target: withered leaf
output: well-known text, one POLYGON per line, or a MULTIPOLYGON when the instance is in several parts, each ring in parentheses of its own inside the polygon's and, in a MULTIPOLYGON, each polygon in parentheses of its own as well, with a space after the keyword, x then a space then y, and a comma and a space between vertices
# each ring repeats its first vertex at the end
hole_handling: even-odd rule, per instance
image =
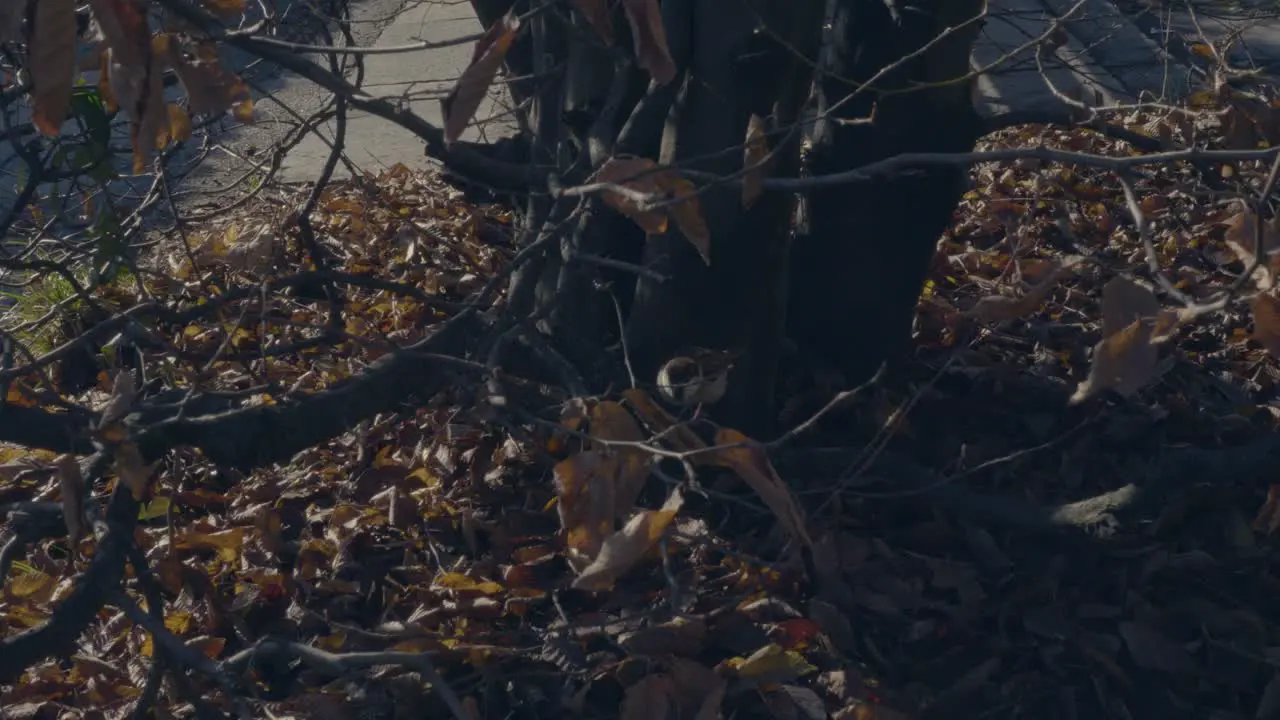
POLYGON ((602 194, 606 203, 638 224, 648 234, 660 234, 668 231, 669 219, 674 219, 680 231, 699 253, 705 263, 710 264, 710 235, 700 207, 697 188, 673 169, 660 169, 652 159, 621 154, 605 161, 591 178, 593 182, 617 185, 621 190, 607 190, 602 194), (667 197, 674 200, 669 206, 658 208, 647 207, 646 203, 664 202, 667 197))
POLYGON ((253 121, 253 102, 247 86, 236 74, 224 68, 216 44, 210 41, 194 42, 186 52, 175 38, 165 46, 168 62, 173 68, 187 94, 190 112, 194 115, 219 115, 230 109, 239 121, 248 123, 253 121))
POLYGON ((616 402, 607 401, 594 404, 590 411, 590 436, 597 441, 597 451, 613 456, 614 462, 610 470, 614 472, 613 482, 614 486, 615 516, 620 519, 628 515, 644 485, 653 456, 643 448, 627 446, 613 446, 609 442, 641 442, 645 439, 642 430, 634 418, 623 406, 616 402))
POLYGON ((661 720, 678 717, 674 694, 674 688, 671 678, 664 674, 647 676, 630 686, 626 691, 621 710, 621 720, 661 720))
POLYGON ((1102 332, 1104 338, 1110 337, 1141 318, 1155 318, 1160 310, 1160 305, 1154 293, 1148 288, 1125 276, 1116 276, 1104 286, 1102 296, 1102 332))
MULTIPOLYGON (((30 43, 28 47, 29 59, 28 65, 33 87, 32 93, 34 105, 32 120, 41 133, 50 137, 58 136, 68 111, 76 72, 76 8, 74 0, 41 0, 35 4, 30 43)), ((13 4, 13 0, 6 0, 6 4, 13 4)))
POLYGON ((722 446, 698 458, 699 461, 732 469, 756 492, 790 534, 805 547, 812 547, 813 543, 808 534, 802 514, 786 483, 778 476, 764 450, 740 432, 725 427, 717 431, 715 442, 716 446, 722 446))
POLYGON ((1258 293, 1253 300, 1252 307, 1254 324, 1253 339, 1262 344, 1272 357, 1280 359, 1280 299, 1271 291, 1258 293))
POLYGON ((78 540, 82 537, 85 527, 83 501, 85 485, 79 464, 73 455, 64 455, 59 457, 56 464, 64 518, 68 531, 69 544, 74 548, 78 540))
POLYGON ((744 172, 742 194, 742 204, 744 208, 751 208, 761 195, 769 152, 764 120, 758 115, 752 114, 749 119, 744 146, 744 172))
POLYGON ((515 41, 520 24, 517 15, 509 14, 495 22, 477 42, 471 61, 447 96, 441 101, 446 143, 452 143, 459 139, 487 94, 507 53, 515 41))
POLYGON ((996 295, 981 298, 966 314, 982 322, 997 323, 1019 318, 1031 313, 1040 306, 1063 277, 1069 273, 1069 267, 1055 266, 1044 279, 1030 288, 1021 297, 1008 297, 996 295))
POLYGON ((612 588, 617 578, 632 568, 664 535, 683 503, 683 495, 678 487, 668 498, 660 510, 645 510, 638 513, 621 529, 609 536, 604 542, 596 559, 580 573, 573 583, 573 587, 586 590, 604 591, 612 588))
POLYGON ((613 478, 616 471, 616 459, 597 451, 584 451, 560 462, 553 469, 558 498, 557 510, 562 526, 566 533, 566 544, 569 550, 568 559, 572 565, 584 566, 597 558, 605 539, 614 529, 616 503, 613 478))
POLYGON ((677 71, 667 43, 658 0, 623 0, 623 6, 632 29, 635 55, 641 67, 648 71, 653 79, 660 84, 667 84, 674 79, 677 71))

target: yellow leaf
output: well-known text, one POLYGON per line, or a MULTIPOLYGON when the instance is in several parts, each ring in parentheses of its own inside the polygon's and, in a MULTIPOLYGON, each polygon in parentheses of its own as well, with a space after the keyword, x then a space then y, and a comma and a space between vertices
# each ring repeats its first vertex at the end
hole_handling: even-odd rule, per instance
POLYGON ((5 587, 6 594, 13 599, 43 604, 49 600, 57 584, 55 577, 39 571, 17 574, 10 577, 5 587))
POLYGON ((442 575, 433 582, 433 587, 455 590, 465 590, 478 592, 488 595, 496 594, 504 591, 504 587, 499 583, 491 581, 478 581, 464 574, 455 572, 442 575))
POLYGON ((727 662, 729 666, 736 670, 740 678, 763 685, 789 682, 815 671, 815 667, 810 664, 797 652, 784 650, 776 644, 768 644, 745 659, 738 658, 727 662))
POLYGON ((168 496, 156 496, 140 510, 138 519, 143 522, 166 516, 171 506, 171 498, 168 496))
POLYGON ((241 526, 211 533, 191 531, 179 535, 175 540, 174 548, 181 550, 207 549, 216 551, 220 560, 224 562, 231 562, 237 560, 243 547, 246 529, 241 526))
MULTIPOLYGON (((29 58, 27 69, 31 76, 34 107, 32 121, 43 135, 53 137, 59 134, 68 111, 76 73, 76 49, 77 35, 76 6, 74 0, 40 0, 35 6, 32 18, 34 22, 31 41, 28 48, 29 58)), ((5 0, 7 4, 15 0, 5 0)))

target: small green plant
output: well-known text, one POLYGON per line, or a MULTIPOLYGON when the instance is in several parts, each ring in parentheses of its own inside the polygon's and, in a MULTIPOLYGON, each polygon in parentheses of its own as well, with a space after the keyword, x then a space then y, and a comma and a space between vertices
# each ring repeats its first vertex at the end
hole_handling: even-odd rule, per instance
POLYGON ((16 333, 16 337, 34 354, 39 355, 49 351, 66 339, 61 337, 63 324, 60 320, 75 312, 84 303, 75 294, 72 284, 61 275, 49 274, 35 279, 27 285, 10 290, 0 291, 0 296, 13 300, 13 305, 3 319, 5 329, 16 333), (58 312, 48 321, 32 326, 56 308, 58 312))

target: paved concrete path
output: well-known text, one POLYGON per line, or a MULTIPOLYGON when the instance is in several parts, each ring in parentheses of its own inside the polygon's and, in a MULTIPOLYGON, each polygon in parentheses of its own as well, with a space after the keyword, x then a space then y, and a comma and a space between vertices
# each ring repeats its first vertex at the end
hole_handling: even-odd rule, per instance
MULTIPOLYGON (((402 53, 366 55, 364 88, 372 95, 400 100, 431 124, 442 126, 441 102, 471 59, 474 43, 467 42, 446 47, 402 53)), ((429 166, 422 141, 411 133, 385 120, 360 112, 351 112, 348 121, 345 152, 358 168, 374 171, 400 163, 417 168, 429 166)), ((405 6, 376 41, 377 46, 405 45, 420 41, 446 42, 482 31, 468 0, 428 0, 405 6)), ((478 109, 475 121, 464 135, 465 140, 496 139, 512 132, 514 125, 500 85, 491 90, 489 100, 478 109)), ((331 144, 313 134, 288 154, 280 178, 285 181, 309 181, 318 176, 331 150, 331 144)), ((320 131, 328 140, 333 138, 334 124, 330 123, 320 131)))

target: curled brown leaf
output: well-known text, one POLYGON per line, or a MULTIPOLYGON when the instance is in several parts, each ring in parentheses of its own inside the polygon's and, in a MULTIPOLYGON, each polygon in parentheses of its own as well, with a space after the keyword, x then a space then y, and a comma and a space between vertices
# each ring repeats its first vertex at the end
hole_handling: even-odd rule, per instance
POLYGON ((515 41, 520 25, 518 17, 511 13, 495 22, 477 42, 471 61, 447 96, 441 102, 446 143, 452 143, 459 139, 487 94, 507 53, 515 41))
POLYGON ((658 0, 623 0, 623 6, 632 29, 635 55, 641 67, 648 71, 653 79, 660 84, 667 84, 675 78, 677 69, 668 47, 658 0))
POLYGON ((32 121, 43 135, 53 137, 59 134, 68 111, 76 72, 76 8, 74 0, 40 0, 35 7, 30 41, 28 47, 28 68, 32 83, 33 110, 32 121))

